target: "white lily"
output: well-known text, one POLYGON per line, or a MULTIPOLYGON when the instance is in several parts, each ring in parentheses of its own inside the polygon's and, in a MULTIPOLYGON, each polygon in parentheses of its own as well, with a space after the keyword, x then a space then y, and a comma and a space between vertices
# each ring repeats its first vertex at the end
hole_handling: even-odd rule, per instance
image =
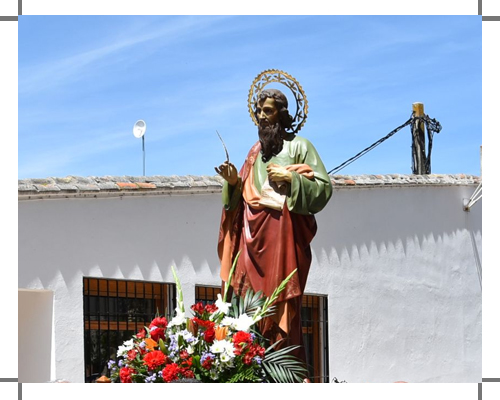
POLYGON ((222 314, 227 314, 231 305, 231 303, 227 303, 223 301, 221 294, 219 294, 221 293, 217 294, 217 301, 216 299, 215 304, 217 307, 219 312, 224 313, 222 314))
POLYGON ((117 352, 117 356, 123 356, 127 354, 134 346, 133 342, 133 338, 129 340, 124 342, 123 345, 119 346, 117 352))
POLYGON ((234 326, 236 319, 232 317, 226 317, 228 316, 224 317, 220 324, 220 325, 225 326, 229 326, 234 328, 234 326))
POLYGON ((175 317, 169 322, 168 326, 177 326, 181 325, 186 321, 185 312, 183 312, 178 306, 176 309, 175 317))
POLYGON ((235 320, 234 324, 234 328, 237 330, 247 332, 249 331, 251 326, 257 321, 255 320, 251 317, 246 314, 242 314, 235 320))

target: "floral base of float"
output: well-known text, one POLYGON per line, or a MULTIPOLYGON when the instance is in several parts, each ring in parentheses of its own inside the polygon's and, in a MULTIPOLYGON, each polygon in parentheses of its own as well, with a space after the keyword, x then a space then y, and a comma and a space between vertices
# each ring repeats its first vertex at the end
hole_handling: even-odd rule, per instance
POLYGON ((140 383, 206 382, 228 383, 241 382, 307 382, 307 369, 301 361, 291 354, 298 346, 293 346, 277 349, 279 342, 272 345, 260 335, 256 322, 273 314, 275 310, 274 303, 296 270, 286 278, 270 297, 266 297, 260 292, 255 293, 250 290, 242 297, 234 296, 228 301, 227 292, 236 263, 237 257, 233 264, 224 295, 219 294, 216 303, 204 305, 200 303, 191 306, 192 317, 186 316, 183 301, 182 289, 174 268, 172 270, 176 282, 177 294, 177 305, 174 318, 169 321, 164 317, 158 315, 151 323, 118 348, 117 359, 108 361, 109 380, 101 379, 105 382, 140 383))

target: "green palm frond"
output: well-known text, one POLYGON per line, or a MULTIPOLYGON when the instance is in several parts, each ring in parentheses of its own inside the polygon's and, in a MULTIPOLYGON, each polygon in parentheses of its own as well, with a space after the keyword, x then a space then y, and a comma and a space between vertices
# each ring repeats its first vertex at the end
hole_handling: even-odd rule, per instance
POLYGON ((243 314, 247 314, 248 316, 252 316, 260 310, 263 306, 265 302, 265 298, 263 295, 262 291, 255 293, 249 288, 243 297, 235 296, 231 299, 232 317, 237 318, 243 314))
POLYGON ((275 347, 281 342, 277 342, 267 349, 266 350, 266 354, 262 363, 263 368, 267 375, 268 382, 285 383, 303 382, 307 375, 307 370, 303 362, 295 356, 290 353, 301 346, 290 346, 275 351, 275 347))
POLYGON ((259 290, 256 294, 252 290, 248 290, 244 297, 243 301, 240 301, 240 313, 245 313, 250 316, 252 316, 263 306, 265 302, 265 298, 263 296, 263 292, 259 290))

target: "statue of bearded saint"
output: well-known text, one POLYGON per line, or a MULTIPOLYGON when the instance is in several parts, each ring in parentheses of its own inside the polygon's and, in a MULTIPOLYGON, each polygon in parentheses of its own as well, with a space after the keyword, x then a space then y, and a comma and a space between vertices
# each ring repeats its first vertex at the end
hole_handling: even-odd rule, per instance
MULTIPOLYGON (((222 192, 223 206, 218 245, 218 253, 221 264, 221 280, 227 282, 230 269, 236 254, 240 253, 231 283, 232 289, 237 295, 243 295, 250 287, 254 292, 261 291, 269 297, 274 290, 293 270, 298 269, 277 300, 277 313, 259 322, 261 333, 273 343, 282 339, 281 346, 303 345, 301 322, 301 303, 312 258, 310 244, 317 230, 315 214, 324 208, 332 195, 331 181, 316 150, 308 140, 288 131, 294 121, 288 110, 288 101, 281 91, 274 89, 261 91, 254 111, 258 126, 259 140, 251 149, 240 171, 231 163, 225 162, 214 169, 225 180, 222 192)), ((307 362, 304 348, 300 347, 295 355, 307 362)))
MULTIPOLYGON (((255 113, 258 123, 258 133, 260 145, 260 151, 263 163, 267 163, 273 156, 277 156, 282 150, 284 140, 287 135, 286 128, 290 128, 293 120, 287 109, 288 105, 288 101, 283 93, 276 89, 270 89, 261 92, 255 113)), ((269 180, 273 182, 291 182, 291 173, 285 167, 275 163, 268 163, 266 167, 269 180)), ((236 185, 238 178, 236 167, 231 163, 226 162, 215 168, 217 173, 220 175, 232 186, 236 185)), ((294 138, 286 138, 290 140, 294 138)))

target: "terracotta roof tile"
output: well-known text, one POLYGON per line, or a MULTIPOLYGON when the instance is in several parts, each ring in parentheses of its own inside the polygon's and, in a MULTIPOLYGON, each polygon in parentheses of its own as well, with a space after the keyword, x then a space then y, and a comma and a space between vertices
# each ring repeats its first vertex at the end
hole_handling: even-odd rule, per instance
POLYGON ((136 190, 139 188, 136 184, 129 182, 117 182, 116 184, 121 190, 125 189, 136 190))
POLYGON ((137 185, 139 189, 156 189, 156 185, 154 183, 140 182, 136 182, 135 184, 137 185))

